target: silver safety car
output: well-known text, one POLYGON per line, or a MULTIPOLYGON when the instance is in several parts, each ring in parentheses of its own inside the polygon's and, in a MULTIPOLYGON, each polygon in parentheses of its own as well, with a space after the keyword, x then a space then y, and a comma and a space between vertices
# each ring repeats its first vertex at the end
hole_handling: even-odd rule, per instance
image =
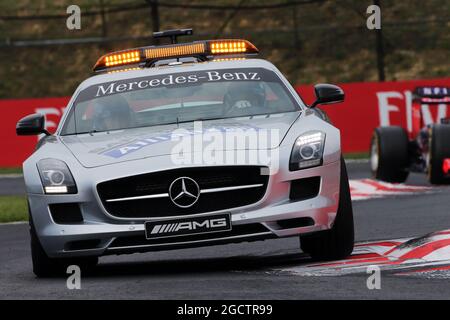
POLYGON ((99 256, 213 245, 287 237, 299 237, 301 249, 317 260, 342 259, 352 253, 354 238, 352 207, 346 168, 341 152, 340 132, 316 106, 344 101, 344 92, 337 86, 321 84, 315 86, 316 102, 307 106, 278 69, 268 61, 256 58, 258 50, 250 41, 234 39, 178 43, 175 37, 193 33, 190 29, 160 32, 157 36, 173 38, 172 44, 144 47, 109 53, 100 58, 94 68, 95 74, 80 84, 73 95, 55 133, 47 133, 43 114, 26 116, 17 123, 17 135, 42 135, 35 151, 23 164, 23 168, 29 207, 33 272, 40 277, 55 275, 72 263, 87 270, 97 264, 99 256))

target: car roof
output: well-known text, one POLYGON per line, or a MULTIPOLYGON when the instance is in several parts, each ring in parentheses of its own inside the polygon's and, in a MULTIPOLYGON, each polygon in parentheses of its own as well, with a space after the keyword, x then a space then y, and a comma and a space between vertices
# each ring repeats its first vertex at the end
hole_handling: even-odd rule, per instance
POLYGON ((266 60, 260 59, 244 59, 242 60, 212 61, 189 63, 185 63, 174 65, 166 65, 135 70, 107 73, 95 75, 83 81, 79 86, 77 91, 82 90, 93 85, 108 82, 154 75, 160 75, 184 72, 191 72, 208 70, 250 68, 263 68, 268 69, 277 73, 281 73, 273 64, 266 60))

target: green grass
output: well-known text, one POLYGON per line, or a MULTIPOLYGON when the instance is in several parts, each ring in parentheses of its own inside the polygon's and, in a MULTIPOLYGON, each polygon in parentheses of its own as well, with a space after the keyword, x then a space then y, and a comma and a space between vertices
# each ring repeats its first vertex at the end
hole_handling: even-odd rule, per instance
POLYGON ((21 167, 13 167, 11 168, 7 167, 9 168, 0 168, 0 174, 22 174, 23 172, 21 167))
POLYGON ((360 152, 356 153, 345 153, 344 156, 345 159, 368 159, 369 157, 369 153, 367 152, 360 152))
POLYGON ((25 196, 0 196, 0 223, 7 222, 24 221, 28 220, 27 203, 25 196))

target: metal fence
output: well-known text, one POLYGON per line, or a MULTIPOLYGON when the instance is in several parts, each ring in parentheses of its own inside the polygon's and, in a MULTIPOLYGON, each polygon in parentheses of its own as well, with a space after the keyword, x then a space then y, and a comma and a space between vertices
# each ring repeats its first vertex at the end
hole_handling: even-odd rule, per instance
POLYGON ((0 98, 53 96, 70 95, 80 81, 90 75, 91 68, 99 56, 105 52, 155 43, 151 36, 154 30, 193 27, 195 35, 190 39, 229 37, 240 37, 249 39, 261 49, 263 57, 273 61, 294 83, 376 81, 381 79, 380 67, 387 80, 394 80, 448 76, 450 69, 450 19, 446 13, 450 12, 450 2, 435 0, 424 1, 418 0, 399 1, 391 0, 378 0, 382 10, 382 29, 377 44, 376 32, 366 28, 367 8, 373 0, 303 0, 297 1, 279 0, 267 1, 245 0, 215 1, 119 0, 75 1, 48 1, 38 7, 31 1, 22 1, 22 6, 15 5, 12 0, 5 2, 0 18, 0 77, 5 80, 0 82, 0 98), (66 25, 66 7, 76 1, 81 7, 81 30, 67 30, 66 25))

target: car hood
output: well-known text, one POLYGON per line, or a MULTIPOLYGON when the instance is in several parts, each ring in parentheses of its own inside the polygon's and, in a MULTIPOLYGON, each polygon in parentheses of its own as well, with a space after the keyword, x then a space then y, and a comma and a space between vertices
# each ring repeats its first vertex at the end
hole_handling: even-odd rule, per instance
POLYGON ((61 136, 61 141, 72 153, 81 164, 86 167, 96 167, 115 163, 165 155, 170 155, 182 151, 186 153, 201 151, 215 141, 215 150, 266 149, 271 149, 279 146, 291 126, 298 117, 300 112, 290 112, 286 113, 257 116, 183 123, 112 131, 77 135, 61 136), (238 137, 244 136, 248 137, 255 136, 256 133, 258 143, 221 143, 234 135, 238 137), (264 136, 273 137, 268 139, 264 136))

